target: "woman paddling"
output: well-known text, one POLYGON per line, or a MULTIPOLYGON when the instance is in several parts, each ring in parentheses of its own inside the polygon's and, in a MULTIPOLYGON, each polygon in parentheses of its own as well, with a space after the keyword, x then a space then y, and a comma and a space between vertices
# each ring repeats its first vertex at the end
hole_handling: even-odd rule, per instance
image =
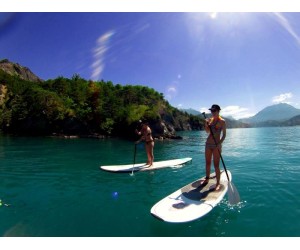
POLYGON ((145 141, 145 146, 147 157, 148 159, 146 164, 150 166, 154 165, 153 164, 154 158, 153 147, 154 149, 154 140, 152 136, 152 132, 147 122, 144 122, 140 121, 141 129, 140 131, 136 130, 137 135, 141 135, 141 137, 136 143, 136 144, 142 141, 145 141))
POLYGON ((202 184, 207 184, 209 180, 211 166, 212 158, 213 159, 217 182, 216 183, 215 191, 220 191, 220 170, 219 166, 220 160, 220 154, 222 150, 222 144, 225 139, 226 135, 226 123, 224 119, 219 115, 221 109, 219 105, 213 104, 209 110, 211 111, 212 117, 205 120, 205 131, 209 134, 206 141, 205 149, 206 171, 206 177, 202 184), (222 137, 221 135, 222 132, 222 137))

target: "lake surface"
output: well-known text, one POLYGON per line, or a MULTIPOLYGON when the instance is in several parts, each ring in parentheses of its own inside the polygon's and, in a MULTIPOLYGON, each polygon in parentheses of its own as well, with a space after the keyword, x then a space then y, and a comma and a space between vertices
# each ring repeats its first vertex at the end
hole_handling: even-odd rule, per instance
MULTIPOLYGON (((0 198, 2 202, 0 209, 0 236, 114 236, 137 236, 151 237, 168 236, 172 237, 191 236, 203 237, 214 236, 300 236, 300 127, 229 129, 223 147, 223 156, 227 169, 231 171, 234 183, 241 197, 241 203, 233 207, 228 204, 227 197, 207 215, 195 221, 181 224, 172 224, 160 221, 150 214, 151 207, 161 199, 185 185, 205 175, 204 158, 204 147, 206 135, 204 131, 178 133, 184 140, 166 141, 157 141, 154 150, 156 160, 163 160, 186 157, 193 157, 192 162, 180 168, 169 168, 146 172, 137 172, 132 176, 127 173, 120 174, 105 172, 99 169, 99 165, 132 164, 134 155, 134 146, 132 142, 116 139, 77 139, 43 138, 0 136, 0 198)), ((145 150, 141 144, 137 149, 136 162, 145 162, 145 150)))

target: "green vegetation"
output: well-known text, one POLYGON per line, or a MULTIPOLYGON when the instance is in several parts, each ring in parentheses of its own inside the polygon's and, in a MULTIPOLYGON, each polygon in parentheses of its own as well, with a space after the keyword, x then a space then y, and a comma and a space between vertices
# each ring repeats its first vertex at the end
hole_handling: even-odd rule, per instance
POLYGON ((12 76, 1 70, 0 71, 0 129, 6 133, 40 135, 50 134, 54 133, 61 134, 80 134, 85 135, 96 134, 126 136, 130 137, 139 119, 147 119, 150 123, 155 124, 163 121, 171 125, 177 130, 181 130, 188 126, 189 128, 198 129, 201 127, 201 119, 195 116, 184 113, 173 107, 165 100, 163 94, 159 93, 153 89, 143 86, 123 85, 117 84, 115 85, 111 82, 100 81, 96 82, 83 79, 78 75, 74 75, 71 79, 60 77, 41 82, 34 82, 23 80, 16 76, 12 76))

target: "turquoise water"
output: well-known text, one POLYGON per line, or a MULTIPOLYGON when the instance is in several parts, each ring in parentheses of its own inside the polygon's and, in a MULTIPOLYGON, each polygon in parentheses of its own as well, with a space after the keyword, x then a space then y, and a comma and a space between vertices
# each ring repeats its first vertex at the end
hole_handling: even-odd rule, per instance
MULTIPOLYGON (((300 127, 273 128, 229 129, 223 148, 223 157, 228 170, 233 173, 233 182, 241 195, 241 203, 234 207, 228 206, 227 197, 207 215, 196 221, 180 224, 172 224, 160 221, 151 216, 150 209, 157 202, 172 192, 204 175, 204 144, 206 136, 205 132, 182 132, 183 140, 175 141, 155 142, 155 160, 163 160, 185 157, 192 157, 194 161, 180 168, 168 168, 154 171, 136 173, 132 176, 128 174, 114 174, 99 170, 100 165, 133 163, 134 146, 132 142, 116 139, 107 139, 103 140, 87 139, 36 138, 0 136, 0 198, 2 202, 0 209, 0 236, 7 236, 178 236, 300 236, 300 127)), ((143 162, 145 158, 144 147, 138 146, 136 162, 143 162)))

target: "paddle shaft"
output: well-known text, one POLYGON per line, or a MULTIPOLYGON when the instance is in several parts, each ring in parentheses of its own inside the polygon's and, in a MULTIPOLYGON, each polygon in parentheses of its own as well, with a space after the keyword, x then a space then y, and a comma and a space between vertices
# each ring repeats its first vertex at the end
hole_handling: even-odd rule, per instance
MULTIPOLYGON (((230 181, 227 171, 223 158, 217 144, 214 134, 210 125, 208 125, 210 129, 210 131, 216 146, 222 162, 227 178, 229 182, 230 182, 230 181)), ((202 113, 205 118, 206 120, 206 116, 205 113, 202 113)))
POLYGON ((133 175, 134 167, 136 160, 136 144, 133 145, 135 145, 134 148, 134 157, 132 170, 131 175, 133 175))
POLYGON ((136 159, 136 149, 137 145, 135 143, 134 152, 134 161, 133 165, 135 165, 136 159))

